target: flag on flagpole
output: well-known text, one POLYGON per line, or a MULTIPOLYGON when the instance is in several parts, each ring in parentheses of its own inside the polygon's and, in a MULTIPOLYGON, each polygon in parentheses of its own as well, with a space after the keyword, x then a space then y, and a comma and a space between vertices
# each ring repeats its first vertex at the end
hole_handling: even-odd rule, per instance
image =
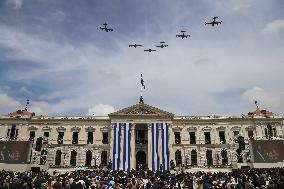
POLYGON ((143 75, 141 73, 141 90, 144 89, 145 91, 145 84, 143 79, 143 75))

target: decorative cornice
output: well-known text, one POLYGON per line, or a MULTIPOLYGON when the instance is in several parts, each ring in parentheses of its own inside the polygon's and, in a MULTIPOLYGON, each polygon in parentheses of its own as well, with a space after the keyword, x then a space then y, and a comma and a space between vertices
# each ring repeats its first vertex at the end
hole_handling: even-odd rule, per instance
POLYGON ((93 127, 90 126, 84 129, 86 130, 84 131, 89 132, 95 132, 96 129, 93 127))
POLYGON ((30 128, 29 126, 27 130, 30 131, 34 131, 38 130, 38 128, 34 126, 30 126, 30 128))
POLYGON ((41 129, 44 131, 48 131, 52 130, 51 127, 45 126, 41 129))
POLYGON ((145 117, 146 118, 154 118, 152 117, 159 118, 163 118, 172 119, 174 116, 174 114, 168 112, 146 104, 142 103, 138 104, 136 104, 126 108, 124 108, 116 112, 109 114, 110 119, 117 118, 124 116, 134 118, 141 118, 141 116, 145 117))
POLYGON ((189 127, 187 130, 188 132, 197 131, 197 127, 189 127))
POLYGON ((218 131, 225 131, 226 129, 226 127, 222 126, 219 127, 215 129, 218 131))
POLYGON ((202 127, 202 131, 211 131, 212 129, 212 127, 207 126, 203 128, 202 127))
POLYGON ((241 129, 241 127, 237 126, 235 126, 231 128, 231 131, 240 131, 241 129))
POLYGON ((56 130, 59 132, 65 132, 66 130, 66 128, 62 126, 58 127, 56 130))
POLYGON ((80 132, 81 128, 80 128, 76 126, 71 128, 71 132, 80 132))

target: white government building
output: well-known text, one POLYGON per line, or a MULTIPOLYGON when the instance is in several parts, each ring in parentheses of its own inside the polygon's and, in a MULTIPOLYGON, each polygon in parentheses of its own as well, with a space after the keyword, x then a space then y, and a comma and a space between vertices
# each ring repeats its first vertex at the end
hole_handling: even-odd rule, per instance
POLYGON ((67 116, 67 117, 36 115, 24 109, 0 117, 0 135, 2 141, 16 140, 23 141, 32 140, 33 144, 29 166, 48 170, 73 169, 92 169, 98 166, 105 167, 109 166, 113 169, 127 170, 139 167, 153 170, 164 169, 168 170, 172 165, 189 168, 198 167, 222 167, 231 168, 237 165, 238 160, 236 150, 241 146, 236 141, 239 136, 243 136, 245 145, 239 156, 242 162, 249 162, 249 139, 284 138, 283 117, 268 111, 257 108, 257 110, 241 116, 179 116, 146 104, 141 98, 139 103, 117 111, 106 116, 67 116))

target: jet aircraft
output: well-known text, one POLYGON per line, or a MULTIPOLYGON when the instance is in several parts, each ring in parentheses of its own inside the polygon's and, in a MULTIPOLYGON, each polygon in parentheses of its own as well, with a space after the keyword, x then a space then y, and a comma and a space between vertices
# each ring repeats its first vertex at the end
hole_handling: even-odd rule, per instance
POLYGON ((222 21, 219 21, 219 22, 215 20, 219 17, 213 17, 213 21, 211 22, 207 22, 209 23, 205 22, 205 25, 209 24, 210 25, 211 23, 212 26, 217 25, 222 23, 222 21))
POLYGON ((132 45, 132 44, 128 46, 130 47, 134 47, 135 48, 143 45, 134 44, 132 45))
POLYGON ((187 31, 180 31, 183 33, 181 34, 176 35, 176 37, 181 37, 183 39, 191 36, 189 35, 185 35, 185 32, 187 31))
POLYGON ((100 27, 101 30, 105 30, 106 32, 113 31, 113 29, 111 28, 107 28, 107 23, 102 24, 104 25, 104 27, 100 27))
POLYGON ((152 52, 153 51, 157 51, 153 49, 148 48, 150 49, 143 50, 145 51, 152 52))
POLYGON ((155 47, 158 47, 163 48, 169 46, 164 43, 166 42, 159 42, 162 44, 155 47))

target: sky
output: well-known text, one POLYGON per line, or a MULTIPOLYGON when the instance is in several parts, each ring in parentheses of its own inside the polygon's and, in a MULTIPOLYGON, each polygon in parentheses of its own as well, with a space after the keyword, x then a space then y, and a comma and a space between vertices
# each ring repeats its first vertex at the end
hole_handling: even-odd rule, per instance
POLYGON ((284 0, 278 0, 137 0, 0 0, 0 114, 4 115, 25 107, 26 99, 30 100, 29 110, 39 115, 104 115, 138 103, 140 95, 140 76, 141 72, 147 88, 143 91, 144 103, 180 115, 240 115, 256 109, 254 103, 257 99, 259 107, 283 116, 284 108, 284 0), (223 24, 212 27, 203 23, 211 21, 215 15, 223 24), (98 28, 106 21, 114 31, 106 33, 98 28), (182 29, 192 36, 186 39, 176 38, 182 29), (162 49, 154 47, 164 40, 169 46, 162 49), (134 43, 144 45, 135 49, 127 46, 134 43), (142 50, 150 48, 158 51, 149 53, 142 50))

